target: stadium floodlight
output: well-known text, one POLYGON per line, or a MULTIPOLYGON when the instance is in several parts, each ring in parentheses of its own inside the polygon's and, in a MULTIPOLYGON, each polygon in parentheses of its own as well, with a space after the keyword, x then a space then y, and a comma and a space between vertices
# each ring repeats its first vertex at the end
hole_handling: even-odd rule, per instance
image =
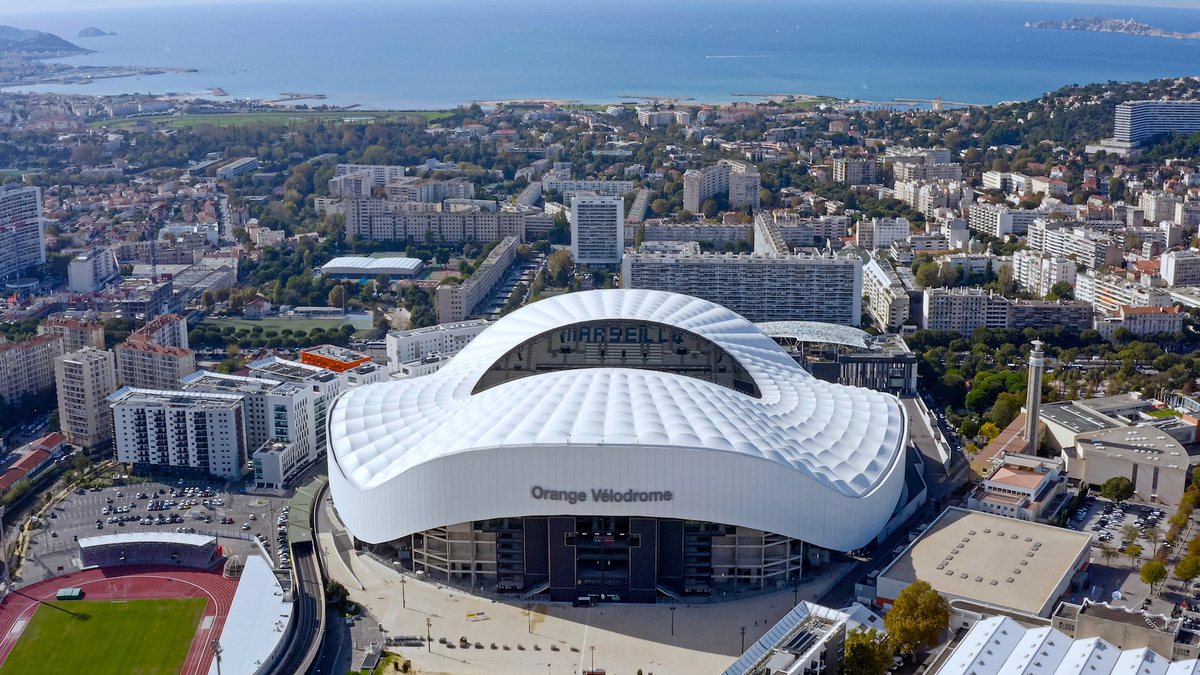
POLYGON ((220 675, 221 671, 221 656, 223 652, 223 648, 218 638, 214 638, 209 645, 216 659, 217 671, 217 675, 220 675))

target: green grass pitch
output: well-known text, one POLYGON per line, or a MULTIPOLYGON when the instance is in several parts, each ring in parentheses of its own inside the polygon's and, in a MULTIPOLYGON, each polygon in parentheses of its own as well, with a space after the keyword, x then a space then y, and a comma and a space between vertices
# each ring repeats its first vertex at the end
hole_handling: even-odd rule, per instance
POLYGON ((46 605, 40 606, 11 653, 0 668, 0 675, 61 675, 65 673, 87 673, 91 675, 176 675, 181 672, 208 599, 188 599, 142 599, 119 603, 104 601, 51 602, 56 606, 88 617, 84 620, 46 605))

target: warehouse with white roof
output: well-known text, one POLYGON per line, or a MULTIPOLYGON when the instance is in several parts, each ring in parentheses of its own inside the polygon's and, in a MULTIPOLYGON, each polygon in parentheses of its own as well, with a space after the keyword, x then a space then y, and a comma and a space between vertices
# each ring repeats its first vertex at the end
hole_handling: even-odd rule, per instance
POLYGON ((321 275, 337 278, 357 280, 364 279, 372 280, 380 274, 386 274, 394 280, 413 278, 424 269, 424 263, 421 259, 402 257, 379 257, 341 256, 333 259, 321 267, 321 275))
POLYGON ((653 601, 659 595, 711 595, 751 588, 784 588, 797 581, 811 547, 843 551, 862 547, 878 534, 895 511, 903 491, 907 418, 895 396, 821 381, 804 372, 786 352, 750 322, 715 303, 664 291, 604 290, 555 296, 518 310, 486 329, 441 370, 429 376, 356 388, 341 395, 330 413, 330 487, 340 516, 354 536, 371 544, 390 543, 402 564, 432 578, 502 592, 546 593, 558 601, 599 593, 616 600, 653 601))

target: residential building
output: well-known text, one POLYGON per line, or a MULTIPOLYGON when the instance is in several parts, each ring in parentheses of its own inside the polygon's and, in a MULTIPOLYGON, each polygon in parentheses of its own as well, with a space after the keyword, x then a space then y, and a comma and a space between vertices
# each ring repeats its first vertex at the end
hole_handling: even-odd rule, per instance
POLYGON ((1063 197, 1067 195, 1068 191, 1068 183, 1062 180, 1040 176, 1032 176, 1029 182, 1029 192, 1033 194, 1041 194, 1050 197, 1063 197))
POLYGON ((1170 287, 1191 286, 1200 286, 1200 256, 1189 250, 1170 251, 1161 256, 1161 275, 1164 282, 1170 287))
POLYGON ((1179 306, 1167 307, 1131 307, 1122 305, 1119 309, 1096 319, 1096 328, 1107 341, 1113 339, 1117 330, 1123 328, 1137 335, 1147 335, 1161 333, 1182 333, 1184 319, 1186 315, 1179 306))
POLYGON ((1050 328, 1061 325, 1078 332, 1093 328, 1091 303, 1076 301, 1035 301, 1008 299, 998 293, 977 288, 927 288, 924 295, 921 327, 934 331, 955 331, 969 337, 976 328, 1050 328))
POLYGON ((623 288, 665 290, 699 297, 722 305, 752 321, 807 320, 857 326, 861 318, 862 262, 858 257, 840 257, 800 254, 778 256, 728 253, 692 255, 631 254, 624 257, 621 279, 623 288))
POLYGON ((19 276, 30 266, 44 264, 46 260, 41 188, 37 187, 18 188, 13 184, 0 187, 0 277, 7 278, 19 276))
POLYGON ((896 182, 904 182, 931 179, 937 180, 956 181, 962 180, 962 165, 955 163, 897 162, 892 165, 893 175, 896 182))
POLYGON ((385 194, 389 200, 417 202, 440 202, 450 199, 461 199, 470 200, 474 199, 476 193, 475 184, 464 178, 455 178, 448 180, 420 179, 413 177, 390 180, 385 186, 385 194))
POLYGON ((69 443, 83 447, 94 447, 110 439, 112 430, 111 410, 106 401, 107 397, 117 391, 117 385, 114 356, 111 352, 88 346, 55 359, 55 372, 60 420, 60 425, 69 443))
POLYGON ((26 341, 13 343, 0 335, 0 396, 11 405, 17 405, 25 395, 34 395, 48 391, 54 386, 55 370, 54 360, 63 354, 64 339, 57 335, 39 335, 26 341))
POLYGON ((979 275, 998 274, 1002 267, 1013 267, 1013 258, 997 256, 989 252, 987 253, 952 253, 939 256, 935 259, 940 264, 952 267, 956 266, 963 268, 964 277, 971 274, 979 275))
POLYGON ((835 159, 833 163, 833 176, 835 181, 849 185, 869 185, 876 182, 876 160, 872 158, 864 158, 860 159, 835 159))
POLYGON ((370 362, 371 358, 365 354, 346 348, 335 345, 328 344, 307 348, 300 351, 300 362, 337 372, 344 372, 370 362))
POLYGON ((254 474, 255 488, 259 490, 284 489, 306 464, 307 456, 298 443, 281 441, 272 439, 260 446, 252 454, 252 465, 254 474))
POLYGON ((1096 310, 1108 313, 1118 311, 1121 306, 1140 307, 1168 307, 1173 304, 1172 297, 1166 290, 1146 286, 1136 282, 1129 281, 1121 276, 1091 272, 1084 272, 1077 275, 1075 295, 1076 299, 1092 303, 1096 310))
POLYGON ((239 479, 245 472, 250 461, 243 402, 239 395, 153 390, 124 387, 107 398, 112 410, 117 461, 133 466, 134 471, 160 471, 172 469, 193 469, 226 479, 239 479))
POLYGON ((328 181, 329 195, 333 197, 347 199, 363 199, 372 197, 375 184, 372 172, 362 172, 336 176, 328 181))
MULTIPOLYGON (((315 366, 272 357, 248 363, 249 377, 272 380, 300 385, 312 394, 311 420, 315 434, 310 456, 315 460, 326 453, 328 442, 328 410, 337 396, 346 386, 346 375, 315 366)), ((273 409, 276 404, 268 398, 269 410, 272 416, 271 423, 275 422, 273 409)), ((293 394, 289 394, 288 398, 292 401, 293 394)), ((278 434, 278 430, 272 432, 278 434)))
POLYGON ((468 344, 491 324, 488 320, 481 319, 452 323, 447 323, 416 329, 388 333, 385 339, 389 371, 394 374, 402 371, 402 365, 417 362, 434 355, 446 356, 455 354, 468 344))
POLYGON ((945 164, 953 161, 953 154, 951 150, 944 148, 912 148, 893 146, 887 149, 885 153, 880 159, 884 164, 907 163, 945 164))
POLYGON ((996 469, 973 490, 967 494, 967 507, 973 510, 1030 522, 1045 522, 1044 514, 1049 506, 1065 492, 1067 478, 1064 461, 1059 458, 1047 458, 1030 455, 1004 453, 996 469))
MULTIPOLYGON (((748 224, 730 224, 703 222, 672 223, 657 222, 644 224, 643 242, 670 242, 709 241, 718 250, 722 249, 726 243, 750 242, 752 238, 750 232, 753 226, 748 224)), ((628 246, 635 239, 640 225, 626 222, 624 239, 628 246)), ((757 219, 762 214, 756 214, 757 219)))
POLYGON ((621 180, 608 181, 594 180, 574 180, 557 177, 553 172, 542 178, 542 187, 544 191, 555 190, 563 194, 578 193, 598 194, 613 196, 623 196, 629 192, 633 192, 637 182, 621 180))
POLYGON ((1174 221, 1177 226, 1184 227, 1196 227, 1200 226, 1200 200, 1192 200, 1194 201, 1180 202, 1175 205, 1174 221))
POLYGON ((862 277, 864 295, 868 303, 867 309, 876 327, 886 332, 897 331, 909 320, 910 304, 909 296, 901 280, 887 260, 873 255, 863 267, 862 277))
POLYGON ((219 373, 211 371, 198 370, 180 379, 181 388, 186 392, 200 392, 225 394, 241 396, 244 403, 243 409, 246 420, 248 447, 259 447, 273 437, 272 422, 267 401, 268 395, 282 383, 278 380, 245 377, 219 373))
POLYGON ((68 353, 78 351, 87 347, 103 350, 105 346, 104 328, 102 323, 62 317, 56 318, 52 317, 41 321, 38 326, 38 335, 60 335, 63 339, 63 352, 68 353))
POLYGON ((655 110, 651 108, 639 108, 637 112, 638 121, 640 125, 649 127, 656 126, 665 126, 673 123, 681 125, 688 125, 691 121, 690 112, 686 110, 655 110))
POLYGON ((694 214, 700 213, 705 200, 717 194, 728 193, 730 208, 736 208, 749 205, 752 211, 758 211, 760 204, 761 180, 756 166, 749 163, 723 159, 713 166, 703 169, 690 169, 684 173, 684 209, 694 214))
POLYGON ((1114 122, 1114 136, 1117 141, 1136 144, 1154 135, 1170 132, 1187 133, 1200 131, 1200 101, 1141 100, 1124 102, 1117 105, 1114 122))
POLYGON ((185 350, 189 349, 187 322, 186 317, 181 315, 167 314, 155 318, 133 333, 129 338, 135 340, 141 338, 163 346, 174 347, 185 350))
POLYGON ((907 241, 911 234, 911 226, 908 220, 901 217, 895 218, 880 218, 864 219, 858 222, 856 241, 858 247, 866 251, 889 248, 893 241, 907 241))
POLYGON ((346 164, 338 164, 335 168, 335 178, 358 174, 365 174, 369 177, 370 187, 385 187, 389 181, 405 177, 406 168, 402 166, 390 165, 346 164))
POLYGON ((596 195, 582 195, 571 198, 571 219, 572 253, 576 265, 599 266, 619 265, 624 251, 624 200, 619 196, 596 195))
POLYGON ((553 216, 542 213, 468 211, 452 212, 408 212, 406 203, 377 199, 352 199, 345 202, 347 237, 358 236, 363 239, 423 242, 428 236, 435 242, 442 241, 455 243, 468 241, 489 242, 512 236, 524 241, 526 230, 553 227, 553 216))
POLYGON ((257 170, 258 166, 258 159, 255 157, 245 157, 234 161, 221 167, 216 170, 216 178, 219 180, 228 180, 242 175, 251 171, 257 170))
POLYGON ((1138 206, 1143 210, 1145 221, 1156 226, 1163 221, 1175 221, 1176 207, 1184 201, 1182 196, 1174 193, 1160 190, 1146 190, 1140 193, 1138 206))
POLYGON ((102 290, 111 282, 119 277, 119 266, 113 249, 97 247, 89 250, 76 256, 68 265, 69 290, 73 293, 94 293, 102 290))
POLYGON ((1025 235, 1036 218, 1044 214, 1037 211, 1029 210, 1012 209, 1006 206, 983 203, 976 203, 970 207, 969 216, 970 228, 997 238, 1002 238, 1013 235, 1025 235))
POLYGON ((1021 288, 1040 297, 1044 297, 1049 294, 1053 286, 1059 283, 1066 283, 1074 287, 1076 279, 1076 262, 1068 258, 1044 252, 1025 249, 1014 253, 1012 260, 1014 279, 1021 288))
POLYGON ((1123 261, 1124 241, 1112 235, 1094 229, 1087 223, 1051 220, 1040 216, 1028 228, 1028 244, 1030 249, 1047 253, 1057 257, 1069 258, 1091 270, 1107 265, 1120 265, 1123 261))
POLYGON ((115 346, 113 350, 115 356, 119 383, 123 386, 141 389, 170 390, 180 388, 179 380, 185 376, 195 372, 195 352, 185 348, 161 345, 144 338, 138 340, 132 335, 129 340, 115 346))
POLYGON ((474 312, 475 308, 489 293, 515 259, 520 238, 515 236, 505 237, 492 251, 485 260, 467 280, 460 284, 443 284, 437 287, 437 310, 439 323, 450 323, 462 321, 474 312))

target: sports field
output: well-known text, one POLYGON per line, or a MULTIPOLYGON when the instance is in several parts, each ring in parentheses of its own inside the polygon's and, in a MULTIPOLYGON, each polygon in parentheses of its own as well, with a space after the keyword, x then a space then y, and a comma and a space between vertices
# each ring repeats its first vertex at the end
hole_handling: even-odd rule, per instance
POLYGON ((201 598, 185 599, 142 599, 123 602, 96 601, 52 602, 52 606, 44 604, 39 607, 14 648, 0 668, 0 675, 61 675, 67 673, 86 673, 90 675, 177 675, 181 671, 195 636, 197 627, 208 600, 201 598), (55 606, 86 617, 82 619, 55 606))
POLYGON ((237 331, 243 329, 251 330, 256 327, 260 327, 264 331, 280 331, 284 329, 295 331, 303 330, 309 332, 318 327, 328 331, 336 329, 342 324, 342 320, 273 319, 272 319, 207 319, 193 327, 203 329, 212 326, 222 329, 231 325, 237 331))

